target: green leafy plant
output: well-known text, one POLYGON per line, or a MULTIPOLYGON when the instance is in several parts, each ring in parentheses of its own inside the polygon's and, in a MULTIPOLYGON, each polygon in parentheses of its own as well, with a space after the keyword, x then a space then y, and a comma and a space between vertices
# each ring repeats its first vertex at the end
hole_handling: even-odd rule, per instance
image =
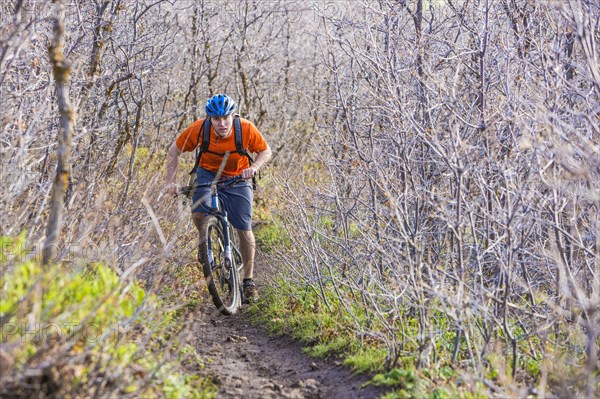
POLYGON ((178 349, 178 342, 172 342, 175 357, 165 357, 162 347, 169 344, 178 328, 173 311, 164 311, 164 304, 155 294, 149 294, 133 280, 124 282, 110 267, 99 263, 76 266, 52 264, 42 268, 35 259, 28 259, 22 238, 1 237, 0 242, 3 249, 1 267, 4 272, 0 277, 0 316, 2 320, 3 363, 9 366, 0 379, 0 395, 14 395, 37 396, 36 392, 60 396, 86 396, 99 387, 115 392, 145 396, 209 398, 216 394, 215 388, 209 381, 187 372, 180 362, 183 358, 193 371, 202 366, 202 360, 185 345, 178 349))

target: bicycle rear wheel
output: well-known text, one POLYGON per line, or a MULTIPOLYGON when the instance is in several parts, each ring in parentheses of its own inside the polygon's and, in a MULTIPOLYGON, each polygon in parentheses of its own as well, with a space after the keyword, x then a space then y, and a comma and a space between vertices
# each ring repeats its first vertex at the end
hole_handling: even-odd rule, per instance
POLYGON ((240 292, 238 274, 237 269, 225 255, 225 237, 221 221, 216 217, 212 215, 207 215, 204 220, 202 228, 202 235, 205 239, 200 243, 199 250, 199 256, 208 289, 212 297, 214 304, 221 313, 225 315, 231 315, 237 312, 240 305, 240 292))

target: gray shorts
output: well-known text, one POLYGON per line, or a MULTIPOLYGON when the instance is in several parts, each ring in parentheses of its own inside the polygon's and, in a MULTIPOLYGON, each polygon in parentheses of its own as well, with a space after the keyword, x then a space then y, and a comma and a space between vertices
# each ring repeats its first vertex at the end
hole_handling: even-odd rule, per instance
MULTIPOLYGON (((230 224, 236 229, 248 231, 252 229, 253 190, 250 182, 246 181, 233 184, 226 187, 220 188, 218 192, 223 208, 227 213, 230 224)), ((192 212, 207 213, 211 211, 211 193, 209 185, 202 187, 196 187, 192 199, 192 212)), ((212 182, 216 174, 198 167, 196 179, 196 184, 201 185, 212 182)))

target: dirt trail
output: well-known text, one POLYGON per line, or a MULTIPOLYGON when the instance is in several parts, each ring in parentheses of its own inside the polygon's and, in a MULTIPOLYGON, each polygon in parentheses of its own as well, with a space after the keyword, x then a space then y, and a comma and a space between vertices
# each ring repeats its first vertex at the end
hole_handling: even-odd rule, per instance
POLYGON ((269 334, 261 328, 251 324, 244 312, 233 316, 221 316, 208 299, 200 308, 193 332, 196 338, 197 351, 205 360, 205 367, 201 373, 210 376, 219 387, 218 398, 375 398, 381 395, 383 391, 371 386, 361 389, 361 385, 368 381, 367 376, 353 376, 351 371, 336 364, 334 360, 308 358, 301 350, 301 345, 288 338, 269 334))

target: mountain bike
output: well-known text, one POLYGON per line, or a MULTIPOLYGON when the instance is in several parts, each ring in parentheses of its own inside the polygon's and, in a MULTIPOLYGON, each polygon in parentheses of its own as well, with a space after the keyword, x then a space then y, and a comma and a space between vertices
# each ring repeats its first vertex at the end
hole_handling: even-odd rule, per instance
MULTIPOLYGON (((238 311, 244 298, 241 280, 243 266, 237 234, 235 234, 234 229, 229 223, 227 213, 224 209, 219 198, 219 190, 246 181, 239 177, 214 181, 205 185, 211 187, 211 210, 204 218, 200 233, 201 239, 199 246, 198 259, 202 267, 208 289, 214 304, 223 315, 233 315, 238 311)), ((182 188, 182 193, 189 195, 195 187, 187 186, 182 188)))

